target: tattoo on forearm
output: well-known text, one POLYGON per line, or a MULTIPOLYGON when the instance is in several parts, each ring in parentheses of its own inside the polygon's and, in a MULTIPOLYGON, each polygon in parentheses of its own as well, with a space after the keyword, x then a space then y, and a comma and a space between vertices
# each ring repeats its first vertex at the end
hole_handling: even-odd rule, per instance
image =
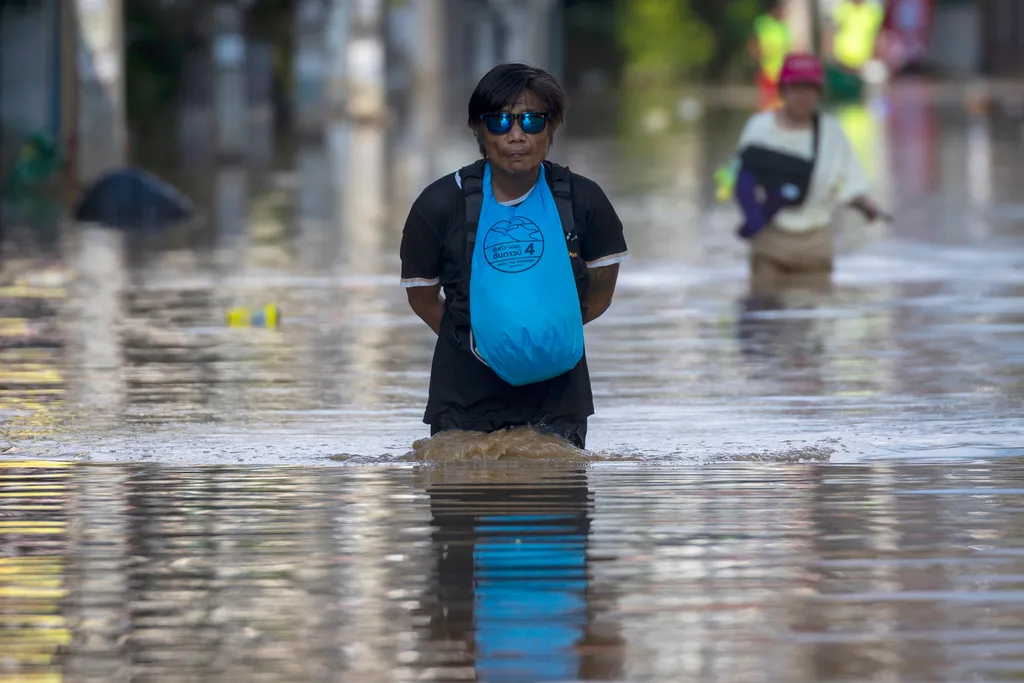
POLYGON ((613 291, 616 283, 618 268, 618 263, 613 265, 589 269, 588 272, 588 281, 589 291, 596 294, 604 294, 613 291))

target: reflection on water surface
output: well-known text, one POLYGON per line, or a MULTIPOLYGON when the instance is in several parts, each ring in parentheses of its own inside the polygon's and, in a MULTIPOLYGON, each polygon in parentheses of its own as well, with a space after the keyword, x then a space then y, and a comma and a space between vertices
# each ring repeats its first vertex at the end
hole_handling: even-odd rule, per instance
POLYGON ((442 681, 699 680, 703 681, 1018 680, 1024 673, 1024 469, 1017 458, 953 468, 938 464, 723 464, 699 468, 556 465, 517 461, 410 468, 178 467, 140 464, 104 466, 25 461, 5 462, 0 489, 0 680, 19 681, 442 681))

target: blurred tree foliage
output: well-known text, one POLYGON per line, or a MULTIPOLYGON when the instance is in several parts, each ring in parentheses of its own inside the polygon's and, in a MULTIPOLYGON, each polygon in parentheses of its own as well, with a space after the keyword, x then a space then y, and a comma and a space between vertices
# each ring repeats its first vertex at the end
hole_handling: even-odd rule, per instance
MULTIPOLYGON (((175 104, 187 54, 192 51, 206 49, 211 38, 210 0, 125 0, 124 5, 127 91, 126 104, 129 120, 137 122, 147 119, 175 104)), ((295 0, 256 0, 250 3, 246 15, 246 29, 249 39, 267 41, 274 47, 274 67, 275 85, 286 91, 291 80, 292 18, 295 0)))
POLYGON ((628 80, 651 84, 667 84, 696 80, 718 80, 735 76, 746 67, 745 45, 751 33, 755 17, 772 4, 772 0, 618 0, 615 10, 618 15, 619 38, 624 50, 624 72, 628 80))
POLYGON ((713 55, 714 37, 709 27, 694 14, 691 3, 686 0, 622 0, 621 11, 620 37, 626 53, 626 77, 630 80, 669 82, 688 76, 697 68, 707 63, 713 55))
POLYGON ((247 33, 250 40, 267 42, 271 47, 273 58, 273 73, 275 97, 279 106, 287 106, 288 94, 292 91, 293 84, 294 25, 293 18, 296 0, 255 0, 247 14, 247 33))
POLYGON ((205 20, 205 4, 194 2, 167 2, 163 0, 132 0, 124 2, 126 78, 126 109, 130 122, 143 120, 175 101, 182 72, 185 55, 200 44, 202 39, 194 28, 205 20))
MULTIPOLYGON (((667 86, 689 81, 722 81, 752 74, 744 48, 752 30, 753 21, 773 0, 563 0, 567 11, 566 59, 571 82, 596 67, 611 73, 621 68, 630 82, 667 86)), ((147 119, 175 104, 188 52, 206 48, 209 40, 211 0, 128 0, 124 3, 126 27, 127 109, 131 121, 147 119)), ((291 88, 292 18, 296 0, 253 0, 247 11, 247 33, 251 39, 265 41, 273 45, 275 86, 279 106, 285 105, 291 88)), ((399 6, 412 0, 388 0, 388 6, 399 6)))

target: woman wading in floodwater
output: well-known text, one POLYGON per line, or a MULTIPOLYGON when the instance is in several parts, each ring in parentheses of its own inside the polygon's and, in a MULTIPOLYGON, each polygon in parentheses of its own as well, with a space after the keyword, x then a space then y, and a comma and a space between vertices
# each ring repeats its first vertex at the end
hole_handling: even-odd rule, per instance
POLYGON ((742 211, 744 220, 738 235, 750 241, 750 269, 752 294, 769 294, 785 289, 806 287, 820 289, 830 286, 834 255, 831 221, 835 208, 845 205, 858 209, 870 222, 883 215, 873 200, 867 196, 868 182, 862 167, 838 121, 818 109, 824 83, 823 67, 815 55, 792 54, 785 59, 779 78, 782 106, 778 109, 754 114, 743 130, 738 147, 740 169, 737 177, 734 196, 742 211))

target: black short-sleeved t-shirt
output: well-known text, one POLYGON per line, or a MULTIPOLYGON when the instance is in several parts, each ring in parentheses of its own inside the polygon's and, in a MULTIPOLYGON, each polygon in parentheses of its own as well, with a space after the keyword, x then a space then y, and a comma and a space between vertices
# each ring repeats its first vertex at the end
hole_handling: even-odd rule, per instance
MULTIPOLYGON (((473 355, 469 345, 469 294, 467 290, 465 242, 465 200, 458 172, 439 179, 424 189, 412 206, 404 228, 401 246, 402 286, 409 287, 442 285, 446 308, 432 363, 429 394, 424 420, 428 424, 442 424, 489 432, 511 425, 585 419, 594 413, 586 356, 572 371, 547 381, 519 387, 510 386, 473 355)), ((628 257, 622 225, 608 198, 595 182, 574 172, 571 176, 572 205, 580 256, 589 269, 617 264, 628 257)), ((507 204, 523 202, 526 196, 507 204)))

